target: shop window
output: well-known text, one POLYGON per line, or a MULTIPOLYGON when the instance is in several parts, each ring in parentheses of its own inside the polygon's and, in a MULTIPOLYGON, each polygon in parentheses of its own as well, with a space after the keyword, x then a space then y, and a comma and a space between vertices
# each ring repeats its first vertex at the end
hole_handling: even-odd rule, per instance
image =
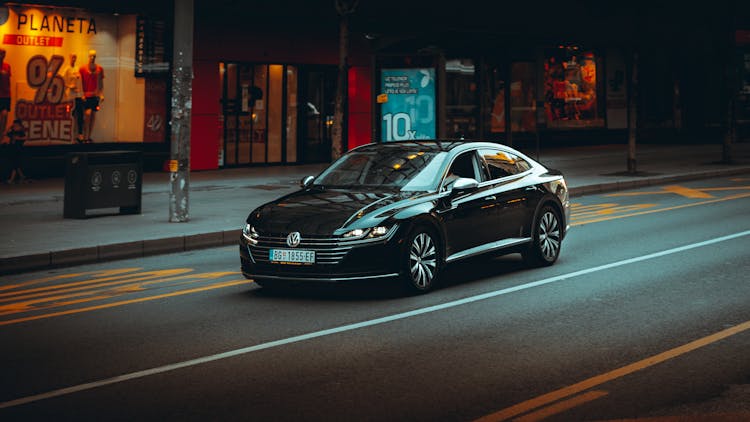
POLYGON ((604 121, 600 107, 599 94, 601 90, 598 75, 600 59, 591 51, 583 50, 576 46, 561 46, 556 49, 547 51, 544 67, 545 79, 545 111, 548 128, 604 127, 604 121))
POLYGON ((486 120, 489 121, 490 139, 495 138, 497 134, 504 133, 506 125, 505 122, 505 87, 506 83, 501 70, 497 67, 493 67, 487 73, 486 81, 488 97, 485 108, 489 114, 486 120))
POLYGON ((511 66, 510 100, 511 108, 511 127, 514 132, 534 132, 536 129, 535 102, 535 76, 536 65, 532 62, 514 62, 511 66))
POLYGON ((536 128, 535 100, 536 96, 536 63, 523 61, 510 63, 510 79, 507 85, 504 76, 507 72, 503 72, 500 66, 494 66, 489 69, 485 77, 490 102, 485 102, 489 116, 487 116, 490 139, 497 138, 498 134, 506 133, 506 86, 509 87, 510 120, 512 132, 534 132, 536 128))
POLYGON ((474 61, 470 59, 455 59, 446 61, 446 135, 450 138, 474 138, 478 137, 477 128, 478 97, 474 61))
POLYGON ((115 142, 167 142, 167 91, 169 76, 170 39, 165 22, 152 17, 95 13, 79 8, 54 7, 15 4, 7 9, 7 22, 0 26, 1 52, 3 56, 0 83, 0 97, 8 99, 7 110, 0 119, 0 130, 17 118, 25 125, 28 145, 61 145, 82 142, 110 143, 115 142))

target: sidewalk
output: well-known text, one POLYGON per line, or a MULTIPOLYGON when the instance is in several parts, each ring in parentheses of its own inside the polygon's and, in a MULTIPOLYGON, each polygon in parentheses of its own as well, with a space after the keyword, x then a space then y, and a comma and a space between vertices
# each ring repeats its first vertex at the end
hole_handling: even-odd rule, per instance
MULTIPOLYGON (((145 173, 143 178, 142 213, 134 215, 98 215, 83 219, 63 219, 64 178, 46 179, 18 185, 0 185, 0 232, 4 238, 0 245, 0 274, 29 271, 58 267, 237 244, 245 218, 256 206, 297 189, 302 176, 319 174, 325 165, 310 165, 243 168, 190 173, 189 222, 169 223, 169 173, 145 173)), ((627 145, 613 145, 549 149, 542 149, 539 159, 545 165, 563 171, 573 196, 696 179, 750 173, 750 143, 735 144, 734 156, 737 164, 730 165, 716 164, 721 156, 721 145, 638 145, 637 150, 638 176, 626 175, 627 145)), ((536 150, 522 150, 536 160, 536 150)))

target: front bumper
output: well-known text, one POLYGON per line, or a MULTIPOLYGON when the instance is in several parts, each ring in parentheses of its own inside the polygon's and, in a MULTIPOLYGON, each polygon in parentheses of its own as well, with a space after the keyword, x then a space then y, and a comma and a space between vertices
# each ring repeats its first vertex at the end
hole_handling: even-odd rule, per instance
POLYGON ((291 264, 273 263, 269 261, 269 250, 273 247, 279 247, 278 242, 259 240, 258 244, 252 245, 241 235, 239 248, 242 273, 246 278, 256 280, 279 280, 299 282, 318 282, 333 283, 372 279, 399 277, 399 262, 401 241, 392 235, 381 240, 358 243, 354 242, 323 242, 303 243, 297 248, 316 251, 316 262, 312 264, 291 264))

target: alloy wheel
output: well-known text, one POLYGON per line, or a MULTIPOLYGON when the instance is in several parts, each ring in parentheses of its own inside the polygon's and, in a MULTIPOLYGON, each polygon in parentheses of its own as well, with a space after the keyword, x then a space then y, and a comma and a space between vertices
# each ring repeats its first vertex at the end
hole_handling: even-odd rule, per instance
POLYGON ((561 239, 560 225, 557 217, 554 212, 547 210, 540 220, 539 227, 539 244, 540 252, 547 261, 554 261, 557 257, 560 251, 561 239))
POLYGON ((413 286, 421 290, 428 289, 431 285, 436 275, 437 265, 437 249, 433 238, 427 233, 422 232, 415 236, 411 244, 409 252, 409 269, 413 286))

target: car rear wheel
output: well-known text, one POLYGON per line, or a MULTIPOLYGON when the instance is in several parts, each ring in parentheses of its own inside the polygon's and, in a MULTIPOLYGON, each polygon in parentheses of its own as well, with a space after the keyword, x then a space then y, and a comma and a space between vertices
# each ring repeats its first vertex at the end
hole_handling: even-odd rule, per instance
POLYGON ((527 250, 522 253, 524 259, 530 266, 548 266, 553 264, 558 258, 561 250, 562 234, 562 227, 559 213, 552 207, 548 205, 541 209, 532 227, 532 241, 527 250))
POLYGON ((440 255, 438 239, 432 230, 422 227, 418 227, 408 236, 403 255, 403 278, 406 286, 409 291, 417 293, 425 293, 433 288, 437 280, 440 269, 440 255))

